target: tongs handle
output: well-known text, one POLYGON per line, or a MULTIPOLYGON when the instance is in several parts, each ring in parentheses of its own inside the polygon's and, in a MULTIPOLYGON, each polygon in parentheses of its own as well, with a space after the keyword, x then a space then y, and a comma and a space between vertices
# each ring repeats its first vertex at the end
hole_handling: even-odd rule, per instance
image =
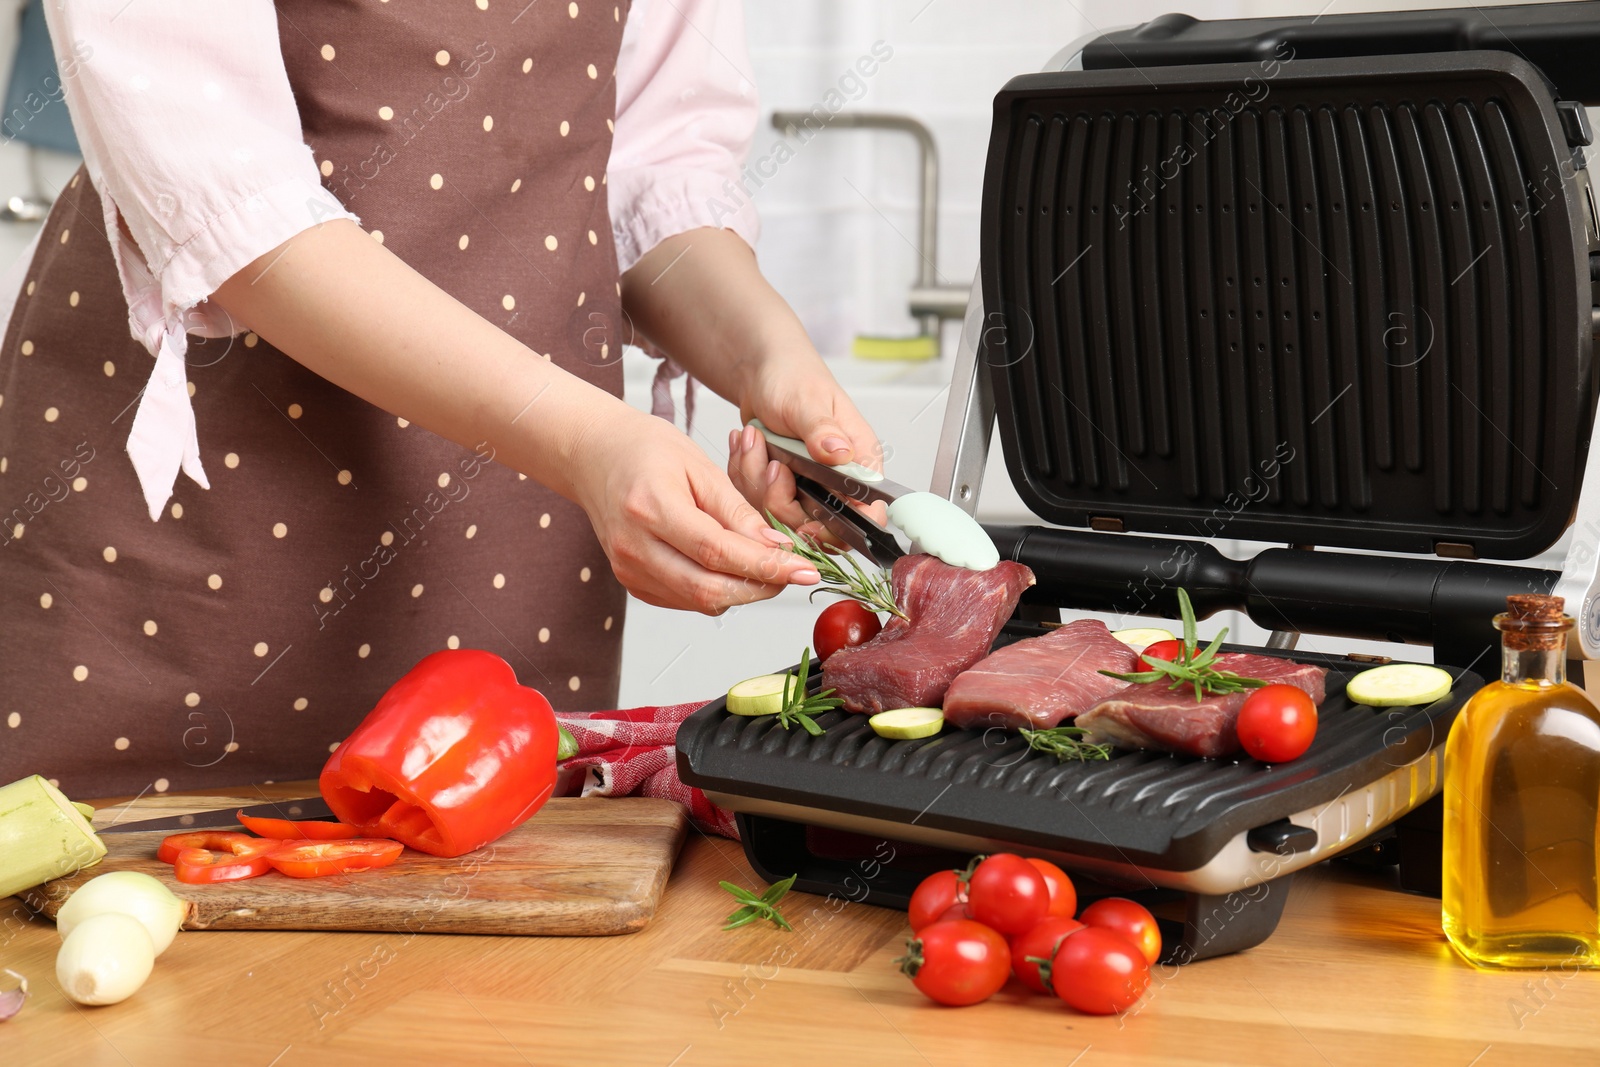
POLYGON ((759 419, 752 419, 750 425, 757 429, 765 439, 769 453, 797 475, 808 479, 840 498, 863 503, 881 501, 888 503, 911 490, 888 479, 880 472, 854 461, 833 466, 813 459, 803 441, 775 433, 763 425, 759 419))

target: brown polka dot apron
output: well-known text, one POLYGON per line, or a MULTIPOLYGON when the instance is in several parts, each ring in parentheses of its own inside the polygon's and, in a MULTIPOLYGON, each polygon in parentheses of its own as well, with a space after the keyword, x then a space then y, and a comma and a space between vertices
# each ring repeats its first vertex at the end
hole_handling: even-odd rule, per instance
MULTIPOLYGON (((0 782, 39 772, 80 797, 316 776, 328 754, 395 680, 426 654, 450 646, 493 650, 563 710, 614 707, 625 598, 582 510, 512 470, 396 418, 323 380, 254 336, 190 340, 188 375, 210 490, 180 478, 166 515, 152 524, 123 445, 153 357, 128 334, 128 316, 92 183, 80 172, 50 213, 0 354, 0 782)), ((618 278, 604 182, 625 3, 371 3, 287 0, 278 4, 281 47, 308 141, 329 187, 385 245, 441 287, 538 353, 616 395, 621 393, 618 278)))

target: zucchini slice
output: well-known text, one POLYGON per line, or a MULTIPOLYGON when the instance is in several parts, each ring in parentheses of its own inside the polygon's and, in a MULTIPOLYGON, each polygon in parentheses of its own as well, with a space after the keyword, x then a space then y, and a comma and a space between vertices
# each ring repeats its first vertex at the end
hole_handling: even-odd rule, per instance
POLYGON ((1354 702, 1376 707, 1405 706, 1429 704, 1449 694, 1454 681, 1446 671, 1433 666, 1413 664, 1388 664, 1363 671, 1351 679, 1346 688, 1347 695, 1354 702))
POLYGON ((909 707, 884 711, 870 717, 869 724, 873 730, 881 736, 892 739, 914 739, 932 736, 940 732, 944 723, 944 717, 941 709, 924 707, 909 707))
POLYGON ((1140 627, 1122 629, 1111 631, 1111 636, 1139 651, 1157 642, 1176 639, 1174 634, 1165 629, 1140 627))
POLYGON ((785 683, 794 676, 788 674, 767 674, 736 683, 728 692, 726 706, 729 713, 745 716, 756 716, 776 714, 782 709, 785 683))

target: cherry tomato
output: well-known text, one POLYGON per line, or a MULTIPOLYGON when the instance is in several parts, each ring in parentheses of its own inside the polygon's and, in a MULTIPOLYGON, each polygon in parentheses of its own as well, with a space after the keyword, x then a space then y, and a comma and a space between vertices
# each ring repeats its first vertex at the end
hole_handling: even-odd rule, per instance
POLYGON ((1239 741, 1247 753, 1262 762, 1277 763, 1297 758, 1309 748, 1315 736, 1317 727, 1317 709, 1309 695, 1297 687, 1285 684, 1271 684, 1258 689, 1247 698, 1240 709, 1236 726, 1239 741))
POLYGON ((879 617, 855 600, 841 600, 822 611, 814 625, 812 646, 815 650, 818 663, 824 661, 838 649, 863 644, 877 635, 882 627, 879 617))
POLYGON ((1085 925, 1070 917, 1058 916, 1047 916, 1028 931, 1012 940, 1012 971, 1021 981, 1035 992, 1051 995, 1053 991, 1046 983, 1040 971, 1040 965, 1030 960, 1051 960, 1061 940, 1085 925))
POLYGON ((1069 934, 1060 942, 1050 963, 1047 979, 1059 998, 1077 1010, 1091 1014, 1107 1015, 1121 1012, 1136 1003, 1147 989, 1150 981, 1149 965, 1141 951, 1118 934, 1106 929, 1087 927, 1069 934))
POLYGON ((946 912, 953 906, 964 906, 967 899, 967 888, 959 872, 952 870, 936 871, 924 879, 913 892, 908 909, 908 916, 913 932, 918 931, 945 917, 946 912))
POLYGON ((185 848, 178 852, 174 861, 174 873, 178 881, 188 884, 200 884, 247 879, 259 876, 271 869, 268 860, 268 854, 283 843, 274 839, 253 838, 240 834, 241 841, 225 843, 226 847, 219 851, 206 847, 185 848))
POLYGON ((1135 901, 1114 897, 1099 900, 1085 908, 1079 918, 1084 925, 1107 930, 1119 934, 1140 951, 1148 963, 1154 964, 1159 957, 1161 949, 1161 936, 1157 922, 1150 912, 1135 901))
POLYGON ((933 923, 907 942, 907 955, 897 961, 919 990, 938 1003, 953 1006, 963 1006, 982 1002, 1003 987, 1010 973, 1011 957, 1005 938, 988 927, 968 919, 933 923))
POLYGON ((375 838, 359 838, 348 840, 289 842, 276 842, 277 847, 266 855, 267 862, 278 871, 291 877, 306 878, 342 873, 351 873, 388 866, 397 861, 404 848, 399 841, 375 838))
POLYGON ((950 905, 935 921, 949 921, 959 919, 972 919, 964 901, 950 905))
POLYGON ((1048 861, 1030 856, 1027 861, 1036 868, 1044 877, 1048 885, 1050 901, 1047 916, 1062 916, 1070 918, 1075 914, 1077 902, 1076 890, 1068 875, 1059 867, 1048 861))
POLYGON ((1156 659, 1168 661, 1176 661, 1180 659, 1183 653, 1184 645, 1180 639, 1169 639, 1152 643, 1143 650, 1140 657, 1141 661, 1138 665, 1139 670, 1153 670, 1148 661, 1156 659))
POLYGON ((240 811, 235 815, 241 825, 261 837, 280 840, 301 839, 326 840, 354 838, 360 836, 361 830, 337 821, 294 820, 254 817, 240 811))
POLYGON ((157 857, 162 863, 175 863, 179 854, 186 849, 202 849, 228 852, 236 844, 247 844, 261 840, 247 834, 231 831, 212 831, 202 830, 171 835, 165 838, 158 848, 157 857))
POLYGON ((1045 877, 1033 864, 1015 854, 999 853, 983 859, 974 870, 968 882, 968 910, 975 920, 1005 935, 1015 935, 1027 931, 1048 913, 1050 905, 1050 889, 1045 877))

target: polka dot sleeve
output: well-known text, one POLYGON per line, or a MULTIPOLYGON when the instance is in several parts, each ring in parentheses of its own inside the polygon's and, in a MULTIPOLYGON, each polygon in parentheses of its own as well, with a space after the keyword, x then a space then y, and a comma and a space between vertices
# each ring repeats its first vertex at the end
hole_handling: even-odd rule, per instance
POLYGON ((727 0, 633 0, 617 66, 617 116, 609 170, 609 202, 620 269, 625 271, 664 239, 698 227, 728 228, 754 246, 760 228, 748 186, 741 185, 741 170, 754 137, 760 111, 745 39, 741 4, 727 0))

